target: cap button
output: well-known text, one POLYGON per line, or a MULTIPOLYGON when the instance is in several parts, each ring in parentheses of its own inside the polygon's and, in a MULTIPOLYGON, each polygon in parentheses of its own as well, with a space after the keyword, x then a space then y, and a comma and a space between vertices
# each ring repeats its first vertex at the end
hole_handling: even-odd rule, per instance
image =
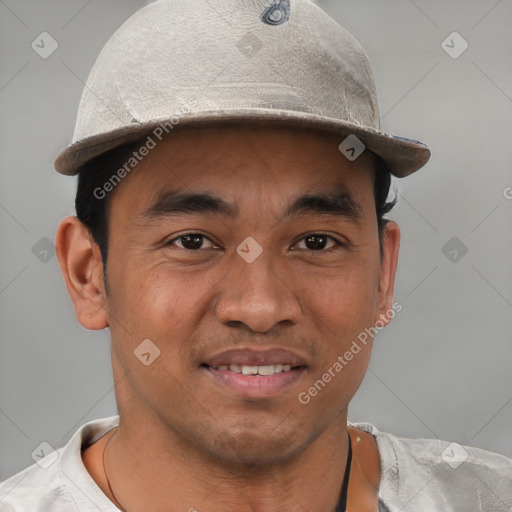
POLYGON ((260 17, 261 21, 266 24, 275 26, 276 25, 280 25, 288 21, 290 13, 290 4, 289 0, 277 0, 277 2, 270 6, 264 11, 260 17))

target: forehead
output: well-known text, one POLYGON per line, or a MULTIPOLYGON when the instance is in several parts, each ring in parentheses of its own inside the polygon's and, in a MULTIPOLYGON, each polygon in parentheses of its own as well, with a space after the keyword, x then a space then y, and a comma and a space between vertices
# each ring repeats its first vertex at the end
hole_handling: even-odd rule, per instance
POLYGON ((311 132, 307 130, 270 127, 258 128, 247 126, 225 126, 213 128, 199 128, 183 130, 172 134, 157 144, 124 181, 115 194, 119 196, 114 202, 130 202, 133 208, 136 204, 142 208, 146 206, 164 191, 178 189, 191 192, 210 191, 219 196, 245 199, 293 196, 306 190, 327 191, 344 189, 361 202, 366 197, 373 196, 373 185, 375 156, 366 151, 352 163, 337 149, 343 137, 328 133, 311 132))

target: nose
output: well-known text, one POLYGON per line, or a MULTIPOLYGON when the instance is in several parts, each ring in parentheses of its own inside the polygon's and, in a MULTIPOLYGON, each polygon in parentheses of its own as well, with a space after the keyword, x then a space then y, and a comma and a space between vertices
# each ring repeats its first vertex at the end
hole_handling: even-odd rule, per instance
POLYGON ((235 327, 243 324, 252 331, 262 333, 271 331, 273 327, 279 324, 286 324, 293 325, 299 322, 302 312, 301 303, 292 290, 294 285, 290 276, 277 269, 277 265, 272 265, 268 258, 261 256, 250 264, 237 255, 235 262, 231 270, 221 282, 221 288, 215 307, 215 313, 218 320, 225 325, 235 327))

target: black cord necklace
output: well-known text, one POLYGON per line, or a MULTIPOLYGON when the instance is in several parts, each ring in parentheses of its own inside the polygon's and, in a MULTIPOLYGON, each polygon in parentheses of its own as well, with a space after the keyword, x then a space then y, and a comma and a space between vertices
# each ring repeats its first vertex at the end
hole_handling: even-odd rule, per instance
POLYGON ((350 435, 347 430, 348 440, 348 452, 346 465, 343 483, 339 502, 334 512, 346 512, 347 501, 348 495, 348 488, 350 473, 352 458, 352 448, 350 435))

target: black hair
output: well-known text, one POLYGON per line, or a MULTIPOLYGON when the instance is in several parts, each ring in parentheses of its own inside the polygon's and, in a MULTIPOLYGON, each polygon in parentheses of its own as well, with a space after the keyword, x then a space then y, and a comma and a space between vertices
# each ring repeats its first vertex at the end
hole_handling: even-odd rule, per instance
MULTIPOLYGON (((81 167, 78 177, 75 205, 77 217, 89 231, 100 250, 105 276, 108 250, 109 232, 108 220, 111 203, 116 187, 121 180, 119 176, 123 174, 117 172, 124 167, 125 175, 133 169, 125 165, 142 144, 141 140, 118 147, 94 158, 81 167)), ((391 184, 391 175, 385 162, 375 154, 375 169, 374 192, 381 257, 382 255, 382 234, 388 221, 384 216, 390 212, 397 202, 396 196, 392 201, 387 201, 391 184)))
POLYGON ((78 176, 75 204, 76 216, 89 231, 93 239, 99 247, 105 275, 108 250, 109 231, 108 220, 112 198, 115 192, 116 187, 121 180, 119 170, 124 168, 125 174, 127 169, 131 172, 134 168, 125 166, 134 153, 141 146, 141 142, 137 141, 119 146, 90 160, 80 168, 78 176))
POLYGON ((377 220, 380 252, 382 258, 382 237, 386 224, 390 221, 385 217, 393 208, 397 202, 397 197, 395 193, 395 197, 388 202, 392 179, 391 174, 384 160, 375 154, 375 162, 374 166, 375 170, 374 187, 374 194, 377 220))

